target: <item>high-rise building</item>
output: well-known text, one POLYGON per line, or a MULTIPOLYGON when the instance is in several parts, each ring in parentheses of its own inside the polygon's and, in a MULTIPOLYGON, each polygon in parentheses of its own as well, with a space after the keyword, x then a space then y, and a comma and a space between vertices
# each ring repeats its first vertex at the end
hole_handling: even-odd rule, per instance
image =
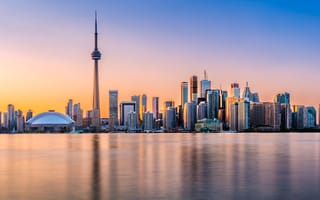
POLYGON ((278 131, 280 130, 281 118, 281 105, 278 103, 264 102, 266 103, 263 103, 265 107, 264 112, 265 110, 265 126, 271 127, 270 128, 274 131, 278 131))
POLYGON ((153 97, 152 100, 152 106, 154 107, 152 107, 154 118, 155 120, 159 119, 159 97, 153 97))
POLYGON ((230 130, 234 131, 238 131, 238 102, 233 102, 230 106, 230 130))
POLYGON ((78 104, 74 104, 73 109, 73 116, 72 118, 75 122, 75 127, 79 128, 83 126, 83 109, 82 111, 80 103, 76 103, 78 104))
POLYGON ((147 97, 144 93, 141 97, 140 106, 140 119, 143 119, 143 115, 146 111, 147 113, 147 97))
POLYGON ((2 112, 0 112, 0 131, 2 128, 2 112))
POLYGON ((109 90, 109 130, 112 131, 113 131, 116 125, 118 125, 118 91, 116 90, 109 90))
POLYGON ((203 101, 201 102, 197 105, 197 120, 207 119, 208 118, 207 113, 207 103, 203 101))
POLYGON ((174 101, 165 101, 163 105, 163 113, 165 113, 167 109, 167 108, 171 107, 175 107, 174 101))
POLYGON ((318 114, 318 125, 320 128, 320 105, 319 103, 318 114))
POLYGON ((20 133, 24 132, 25 123, 24 122, 24 118, 23 114, 21 110, 17 110, 19 111, 16 111, 16 121, 17 129, 16 131, 20 133))
POLYGON ((194 102, 186 102, 184 106, 184 126, 185 130, 193 131, 195 128, 195 124, 197 120, 196 103, 194 102))
POLYGON ((316 127, 316 109, 312 106, 308 106, 306 107, 307 113, 307 121, 306 128, 312 128, 316 127))
POLYGON ((8 129, 9 123, 8 114, 9 113, 5 112, 3 114, 3 127, 7 129, 8 129))
POLYGON ((233 97, 240 98, 240 91, 239 84, 237 83, 232 83, 230 89, 230 97, 233 97))
POLYGON ((182 107, 187 101, 188 103, 188 82, 181 82, 181 103, 182 107))
POLYGON ((73 109, 73 100, 71 99, 69 99, 67 104, 66 107, 66 115, 68 115, 71 119, 73 116, 73 111, 72 113, 73 109))
POLYGON ((198 95, 197 96, 198 90, 198 80, 197 76, 194 75, 190 77, 190 101, 192 101, 196 103, 197 103, 198 95))
POLYGON ((286 92, 282 93, 280 93, 276 95, 275 94, 274 101, 275 102, 282 104, 290 104, 290 94, 286 92))
POLYGON ((120 105, 120 125, 125 126, 127 126, 128 116, 129 113, 137 111, 136 110, 136 102, 132 101, 124 101, 126 102, 121 102, 120 105))
POLYGON ((138 117, 136 112, 129 112, 127 118, 127 128, 129 132, 133 132, 137 131, 138 127, 138 117))
POLYGON ((250 102, 245 100, 238 102, 238 131, 243 131, 250 128, 250 102))
POLYGON ((211 89, 211 82, 212 81, 208 80, 206 71, 204 71, 204 79, 200 81, 200 88, 201 96, 199 97, 205 98, 206 96, 206 91, 211 89))
POLYGON ((28 110, 27 114, 26 115, 26 121, 27 121, 33 117, 33 113, 32 110, 28 110))
POLYGON ((93 127, 95 127, 96 131, 99 131, 100 129, 100 106, 99 87, 99 77, 98 66, 98 62, 101 58, 101 54, 99 50, 98 49, 98 40, 97 21, 97 15, 95 12, 95 34, 94 32, 95 45, 94 50, 91 55, 92 59, 93 61, 94 59, 94 79, 93 98, 93 105, 92 114, 93 112, 92 122, 91 122, 93 127))
POLYGON ((232 97, 227 97, 225 112, 226 116, 226 122, 227 126, 230 126, 230 115, 231 105, 234 103, 239 101, 239 98, 234 96, 230 96, 232 97))
POLYGON ((292 108, 292 128, 297 129, 302 129, 306 127, 307 118, 307 114, 306 111, 305 106, 301 105, 293 105, 292 108))
POLYGON ((220 106, 219 104, 220 108, 221 108, 225 109, 226 107, 226 103, 228 96, 228 95, 227 91, 224 91, 220 90, 221 94, 220 92, 220 106))
POLYGON ((145 132, 149 132, 153 130, 154 128, 154 122, 153 113, 149 112, 145 112, 143 118, 143 127, 145 132))
POLYGON ((136 103, 135 110, 136 108, 135 113, 136 111, 138 118, 138 122, 140 119, 140 95, 133 95, 135 96, 131 96, 131 101, 135 102, 136 103))
POLYGON ((176 109, 173 107, 168 107, 165 113, 165 121, 164 126, 166 130, 167 131, 171 131, 175 130, 176 126, 176 109))
POLYGON ((265 107, 263 103, 251 103, 250 106, 250 126, 253 128, 264 127, 265 125, 265 107))
POLYGON ((16 119, 14 106, 11 104, 9 104, 8 107, 8 127, 7 127, 9 131, 11 131, 16 130, 16 119))
POLYGON ((247 101, 252 102, 259 102, 259 97, 258 93, 253 93, 250 91, 250 87, 248 86, 248 82, 246 82, 246 86, 243 92, 243 94, 242 98, 247 101))
POLYGON ((283 130, 287 130, 291 128, 291 112, 290 105, 285 103, 281 103, 280 106, 281 104, 281 122, 280 129, 283 130))
POLYGON ((212 90, 208 90, 207 93, 207 117, 210 119, 218 119, 218 116, 220 104, 220 90, 216 89, 212 90))

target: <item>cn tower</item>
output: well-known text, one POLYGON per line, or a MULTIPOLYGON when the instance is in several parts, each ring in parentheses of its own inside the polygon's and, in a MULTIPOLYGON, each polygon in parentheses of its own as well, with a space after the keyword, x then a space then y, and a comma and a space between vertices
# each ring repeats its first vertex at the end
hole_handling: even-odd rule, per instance
POLYGON ((94 60, 94 77, 93 96, 93 108, 92 113, 93 111, 92 125, 98 132, 100 129, 100 107, 99 88, 99 77, 98 66, 98 62, 101 58, 101 54, 99 50, 98 49, 98 41, 97 22, 97 14, 95 11, 95 31, 94 35, 95 45, 94 50, 91 55, 92 56, 92 60, 94 60))

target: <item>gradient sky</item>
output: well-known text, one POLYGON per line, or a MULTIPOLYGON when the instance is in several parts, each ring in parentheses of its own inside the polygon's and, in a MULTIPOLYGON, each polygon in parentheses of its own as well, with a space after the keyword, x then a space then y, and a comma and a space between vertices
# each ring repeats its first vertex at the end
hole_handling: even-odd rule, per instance
POLYGON ((201 78, 205 69, 215 89, 221 87, 227 91, 231 82, 239 82, 242 88, 247 80, 253 92, 258 92, 262 101, 271 101, 276 93, 287 91, 291 93, 291 103, 317 106, 320 102, 319 82, 320 77, 320 1, 272 0, 259 1, 239 0, 114 0, 94 1, 64 0, 9 0, 0 3, 0 111, 6 111, 10 102, 25 112, 30 108, 36 113, 52 109, 63 112, 68 99, 72 98, 76 102, 80 102, 84 110, 92 109, 93 63, 90 56, 93 49, 94 9, 98 10, 99 38, 99 48, 102 53, 102 59, 100 63, 100 91, 102 116, 106 117, 108 113, 108 89, 119 89, 119 100, 130 100, 130 96, 144 93, 148 95, 148 106, 151 110, 151 96, 159 96, 161 100, 175 100, 177 105, 180 101, 180 81, 188 81, 193 73, 201 78))

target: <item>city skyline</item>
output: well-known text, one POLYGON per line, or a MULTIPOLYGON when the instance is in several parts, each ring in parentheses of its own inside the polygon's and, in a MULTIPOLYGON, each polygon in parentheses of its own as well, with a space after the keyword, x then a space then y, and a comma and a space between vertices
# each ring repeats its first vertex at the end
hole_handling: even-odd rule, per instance
POLYGON ((96 5, 99 13, 100 48, 104 56, 100 63, 100 100, 102 117, 108 117, 108 90, 119 90, 119 102, 129 100, 131 96, 146 94, 148 98, 148 110, 151 111, 152 105, 151 99, 155 96, 160 97, 160 102, 171 100, 180 103, 180 82, 189 81, 190 75, 198 75, 198 86, 205 69, 213 88, 221 88, 228 91, 231 83, 236 82, 240 84, 241 94, 247 80, 252 90, 259 93, 261 101, 271 101, 277 93, 290 92, 292 104, 312 105, 317 108, 320 101, 320 94, 316 92, 320 64, 316 56, 320 49, 317 44, 320 28, 316 26, 320 22, 319 10, 320 4, 313 2, 303 4, 295 1, 290 4, 271 2, 252 3, 241 1, 230 3, 215 2, 175 1, 155 2, 139 1, 132 3, 125 1, 126 5, 112 1, 105 3, 96 0, 93 6, 81 0, 78 6, 73 3, 41 1, 31 1, 25 2, 14 1, 3 3, 0 22, 3 30, 4 43, 0 48, 0 75, 1 93, 0 111, 6 111, 9 103, 13 104, 25 113, 30 109, 37 113, 53 109, 63 113, 68 98, 80 103, 84 111, 92 109, 92 64, 89 55, 92 44, 92 18, 96 5), (244 10, 236 9, 239 5, 244 10), (233 13, 228 18, 228 11, 233 13))

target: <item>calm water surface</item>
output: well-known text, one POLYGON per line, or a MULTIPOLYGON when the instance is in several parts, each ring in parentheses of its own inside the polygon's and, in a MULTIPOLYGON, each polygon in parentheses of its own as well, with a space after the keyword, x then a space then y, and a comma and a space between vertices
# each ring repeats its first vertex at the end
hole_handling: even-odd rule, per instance
POLYGON ((263 134, 248 134, 98 134, 50 134, 0 135, 0 199, 138 199, 320 199, 320 134, 303 133, 299 134, 277 134, 273 133, 263 134))

